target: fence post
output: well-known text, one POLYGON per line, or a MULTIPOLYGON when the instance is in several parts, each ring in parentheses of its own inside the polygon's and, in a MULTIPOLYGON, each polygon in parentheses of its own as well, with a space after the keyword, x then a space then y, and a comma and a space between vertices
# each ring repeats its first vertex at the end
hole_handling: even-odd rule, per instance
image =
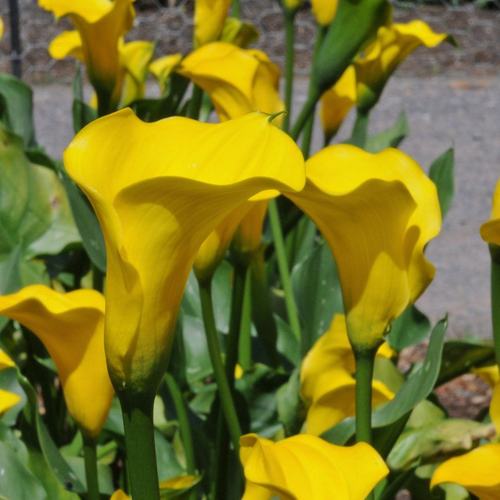
POLYGON ((18 78, 21 78, 22 74, 22 68, 20 30, 20 22, 18 0, 9 0, 11 37, 11 54, 12 74, 18 78))

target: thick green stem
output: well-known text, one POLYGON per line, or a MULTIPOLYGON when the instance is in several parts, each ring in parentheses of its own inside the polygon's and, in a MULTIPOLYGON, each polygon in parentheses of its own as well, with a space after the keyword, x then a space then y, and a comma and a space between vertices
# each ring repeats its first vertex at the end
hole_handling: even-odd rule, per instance
POLYGON ((239 440, 241 436, 241 429, 233 400, 229 383, 225 371, 221 356, 221 351, 216 329, 211 292, 211 281, 199 283, 199 287, 203 318, 207 340, 208 349, 218 388, 221 406, 229 431, 234 449, 239 453, 239 440))
POLYGON ((84 436, 83 443, 83 450, 85 467, 85 471, 87 487, 87 500, 100 500, 97 462, 96 443, 93 438, 84 436))
POLYGON ((311 85, 308 98, 305 103, 290 133, 291 138, 295 141, 297 140, 311 114, 313 114, 318 101, 321 96, 321 92, 319 88, 314 87, 311 85))
POLYGON ((358 109, 357 111, 356 120, 353 129, 351 139, 351 143, 357 146, 362 148, 365 146, 368 136, 369 112, 365 112, 358 109))
POLYGON ((497 364, 500 365, 500 247, 494 244, 490 244, 491 266, 491 302, 492 320, 494 344, 497 364))
POLYGON ((232 14, 234 18, 240 19, 241 17, 240 0, 233 0, 232 3, 232 14))
MULTIPOLYGON (((372 381, 375 361, 376 349, 359 350, 354 348, 355 363, 356 371, 356 441, 372 444, 372 429, 371 425, 372 405, 372 381)), ((373 491, 367 498, 367 500, 372 500, 374 497, 373 491)))
POLYGON ((286 252, 276 200, 272 199, 269 203, 268 211, 276 253, 280 275, 285 295, 285 302, 290 326, 297 340, 300 340, 301 335, 300 324, 294 299, 293 294, 286 255, 286 252))
POLYGON ((251 297, 251 276, 248 274, 246 279, 243 306, 242 322, 241 327, 239 349, 239 362, 243 369, 244 370, 248 370, 252 365, 252 354, 251 331, 252 302, 251 297))
POLYGON ((168 371, 165 375, 165 380, 174 404, 179 424, 180 433, 183 444, 186 462, 186 466, 188 474, 193 475, 196 473, 196 466, 194 449, 193 438, 185 403, 182 393, 176 381, 172 375, 168 371))
POLYGON ((189 117, 198 121, 203 98, 203 90, 196 85, 194 85, 190 103, 189 108, 189 117))
POLYGON ((295 27, 294 23, 295 19, 295 11, 285 10, 285 34, 286 40, 285 63, 285 107, 287 112, 283 120, 283 130, 288 134, 292 110, 293 94, 294 66, 294 53, 295 31, 295 27))
POLYGON ((121 393, 119 397, 122 409, 125 434, 126 455, 127 465, 131 488, 131 495, 134 500, 160 500, 154 433, 153 414, 154 395, 133 395, 121 393))

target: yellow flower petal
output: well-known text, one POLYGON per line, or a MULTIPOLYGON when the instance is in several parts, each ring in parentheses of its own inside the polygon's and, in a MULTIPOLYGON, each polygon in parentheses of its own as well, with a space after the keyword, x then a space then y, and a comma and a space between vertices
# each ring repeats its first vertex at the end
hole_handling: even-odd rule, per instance
POLYGON ((489 410, 491 420, 495 427, 497 435, 500 435, 500 381, 497 381, 494 388, 489 410))
POLYGON ((260 34, 256 26, 251 23, 244 22, 236 18, 232 17, 226 19, 224 27, 222 32, 221 39, 224 42, 230 43, 239 47, 245 49, 251 44, 256 42, 260 39, 260 34))
POLYGON ((303 5, 303 0, 282 0, 282 2, 285 8, 291 11, 295 11, 296 10, 303 5))
MULTIPOLYGON (((318 436, 346 418, 354 416, 356 412, 355 399, 356 381, 346 370, 339 368, 334 369, 330 369, 319 377, 315 385, 312 403, 308 410, 306 421, 306 432, 318 436)), ((372 386, 372 408, 381 403, 385 403, 393 399, 395 395, 386 385, 379 381, 373 379, 372 386)))
POLYGON ((86 65, 89 78, 100 99, 110 102, 111 107, 116 109, 119 102, 122 84, 120 68, 120 59, 118 46, 120 38, 132 28, 135 14, 132 4, 134 0, 91 0, 70 2, 66 0, 39 0, 39 5, 47 10, 51 11, 58 17, 68 16, 81 36, 83 59, 86 65))
POLYGON ((311 0, 312 7, 312 11, 318 23, 323 26, 328 26, 333 20, 337 11, 338 4, 338 0, 311 0))
MULTIPOLYGON (((340 314, 336 314, 333 319, 329 330, 317 340, 303 360, 300 373, 301 387, 301 392, 304 398, 310 402, 314 401, 325 392, 318 383, 326 373, 330 381, 335 378, 334 372, 341 369, 350 374, 355 373, 355 361, 353 352, 348 337, 345 316, 340 314)), ((382 357, 390 359, 395 353, 385 341, 377 351, 377 357, 382 357)))
POLYGON ((11 392, 0 389, 0 419, 6 413, 20 402, 22 398, 18 395, 11 392))
POLYGON ((0 41, 2 37, 3 36, 4 26, 2 18, 0 16, 0 41))
POLYGON ((184 489, 190 487, 198 481, 198 477, 190 475, 185 475, 187 476, 182 476, 166 480, 159 484, 160 489, 184 489))
POLYGON ((220 121, 224 121, 238 117, 254 111, 259 111, 271 114, 284 110, 284 105, 279 96, 279 79, 280 75, 278 67, 271 62, 263 52, 252 50, 245 50, 228 43, 216 42, 205 46, 195 51, 183 60, 177 72, 190 79, 208 93, 218 114, 220 121))
POLYGON ((14 361, 1 349, 0 350, 0 371, 5 370, 3 369, 14 367, 15 365, 14 361))
POLYGON ((355 60, 354 64, 358 86, 358 108, 368 110, 376 104, 389 78, 403 60, 411 54, 414 50, 423 45, 429 48, 433 48, 446 40, 453 40, 446 34, 436 34, 424 21, 416 20, 406 24, 393 24, 387 27, 379 28, 377 39, 365 50, 365 55, 355 60))
POLYGON ((339 145, 326 148, 306 161, 307 184, 303 192, 286 194, 313 219, 322 232, 334 255, 339 270, 350 341, 358 347, 373 348, 380 344, 391 322, 422 294, 434 277, 435 268, 423 256, 424 245, 440 231, 441 219, 436 187, 425 175, 417 163, 400 151, 389 149, 373 155, 353 146, 339 145))
POLYGON ((149 67, 149 71, 156 77, 160 86, 162 93, 164 93, 166 89, 166 83, 171 74, 176 68, 183 58, 182 54, 178 53, 179 54, 174 54, 165 56, 154 61, 150 63, 149 67))
POLYGON ((132 384, 135 390, 152 391, 165 370, 184 287, 198 249, 206 238, 229 213, 258 192, 267 189, 286 191, 302 189, 305 179, 302 155, 293 141, 271 123, 266 115, 255 113, 218 125, 201 123, 178 117, 147 124, 141 121, 129 110, 124 110, 91 123, 77 135, 64 154, 64 163, 69 174, 87 194, 98 216, 105 238, 108 258, 106 327, 105 342, 108 365, 115 388, 125 389, 132 384))
POLYGON ((108 376, 104 351, 104 297, 98 292, 91 290, 79 290, 65 294, 61 294, 43 285, 35 285, 24 288, 15 294, 0 296, 0 314, 17 321, 27 327, 43 342, 55 364, 62 384, 69 413, 85 433, 94 436, 98 434, 108 415, 114 392, 108 376))
POLYGON ((78 31, 74 30, 75 31, 65 31, 52 40, 49 46, 49 54, 55 59, 63 59, 67 57, 73 57, 84 62, 84 57, 82 47, 82 42, 81 37, 78 31))
POLYGON ((480 229, 480 234, 483 240, 488 243, 493 243, 500 246, 500 180, 497 185, 494 193, 492 207, 491 220, 483 224, 480 229))
POLYGON ((110 500, 131 500, 129 496, 122 490, 120 490, 122 489, 118 490, 111 496, 110 500))
POLYGON ((328 142, 337 132, 349 112, 356 102, 356 74, 353 66, 349 66, 335 86, 322 94, 321 101, 320 116, 325 136, 328 142))
POLYGON ((221 35, 231 4, 231 0, 196 0, 195 4, 194 25, 194 47, 197 48, 214 41, 218 40, 221 35))
POLYGON ((247 486, 242 500, 269 500, 276 495, 282 500, 330 500, 333 494, 338 499, 364 500, 368 494, 388 473, 388 468, 375 450, 365 443, 359 443, 352 447, 343 447, 332 445, 317 437, 308 435, 297 435, 277 443, 264 439, 260 439, 255 433, 241 437, 241 451, 240 455, 247 481, 247 486), (358 471, 363 471, 361 477, 358 471))
POLYGON ((487 444, 461 456, 450 459, 439 466, 434 473, 431 482, 431 488, 444 483, 454 483, 462 486, 482 500, 498 500, 500 497, 500 477, 498 473, 500 469, 500 444, 487 444))
POLYGON ((491 388, 495 387, 495 386, 500 379, 500 375, 498 365, 492 365, 492 366, 473 368, 470 372, 482 378, 491 388))

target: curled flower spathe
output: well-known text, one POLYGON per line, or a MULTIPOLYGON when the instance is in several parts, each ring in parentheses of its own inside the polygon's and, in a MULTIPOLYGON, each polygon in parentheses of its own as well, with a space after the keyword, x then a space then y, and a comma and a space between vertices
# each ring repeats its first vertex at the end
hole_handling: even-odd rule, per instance
POLYGON ((240 441, 241 447, 240 456, 247 482, 243 500, 269 500, 275 496, 283 500, 326 500, 332 498, 332 483, 335 487, 333 498, 355 500, 364 500, 370 492, 389 472, 383 460, 373 448, 364 442, 351 447, 342 447, 331 444, 317 437, 309 435, 297 435, 276 443, 253 434, 249 434, 242 437, 240 441), (362 477, 358 476, 360 470, 364 471, 362 477))
POLYGON ((104 298, 100 293, 93 290, 80 290, 62 294, 42 285, 32 285, 10 295, 0 296, 0 314, 17 321, 28 328, 42 341, 54 362, 61 380, 68 411, 84 434, 94 437, 99 433, 108 415, 114 393, 107 371, 104 349, 104 317, 105 303, 104 298))
POLYGON ((483 240, 488 243, 493 244, 500 246, 500 180, 497 184, 493 197, 492 206, 491 216, 490 220, 481 225, 480 234, 483 240))
POLYGON ((302 189, 305 179, 302 155, 293 141, 270 122, 268 116, 256 113, 222 124, 207 124, 176 117, 149 124, 142 122, 129 110, 124 110, 91 123, 78 134, 64 154, 64 163, 69 174, 85 192, 94 207, 103 231, 107 249, 108 269, 106 288, 107 303, 105 343, 108 366, 113 383, 117 389, 149 393, 155 391, 167 364, 183 290, 196 255, 202 243, 224 218, 242 203, 262 190, 296 191, 302 189), (197 148, 191 147, 195 136, 197 148))
POLYGON ((311 0, 312 7, 312 11, 318 23, 323 26, 327 26, 330 25, 334 18, 337 11, 338 4, 338 0, 311 0))
POLYGON ((197 48, 219 39, 222 33, 231 3, 231 0, 196 0, 195 4, 194 23, 194 47, 197 48))
POLYGON ((372 349, 381 344, 391 322, 422 294, 434 277, 435 267, 426 260, 423 252, 426 244, 440 232, 441 216, 436 187, 414 160, 398 150, 389 149, 377 154, 370 154, 354 146, 339 145, 326 148, 306 161, 307 184, 301 193, 286 194, 311 217, 322 232, 334 255, 339 272, 349 336, 352 345, 362 349, 372 349))
MULTIPOLYGON (((22 398, 18 395, 9 391, 3 390, 5 389, 0 389, 0 418, 6 414, 6 413, 20 402, 22 398)), ((14 367, 16 365, 11 358, 0 348, 0 371, 5 369, 14 367)))

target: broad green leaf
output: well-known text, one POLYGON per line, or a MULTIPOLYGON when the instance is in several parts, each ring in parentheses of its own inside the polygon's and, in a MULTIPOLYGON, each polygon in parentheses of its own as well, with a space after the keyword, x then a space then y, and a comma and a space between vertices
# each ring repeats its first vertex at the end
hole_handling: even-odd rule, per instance
MULTIPOLYGON (((113 483, 112 472, 109 466, 103 464, 98 461, 97 463, 98 469, 99 489, 101 493, 112 495, 115 489, 113 483)), ((86 487, 86 480, 84 459, 80 457, 66 457, 65 459, 80 481, 86 487)))
POLYGON ((204 379, 213 373, 212 365, 209 357, 206 337, 203 322, 200 318, 186 315, 183 318, 183 334, 186 365, 186 377, 189 385, 204 379))
POLYGON ((5 498, 11 500, 49 500, 49 499, 41 483, 32 473, 28 468, 27 463, 22 463, 17 454, 9 447, 0 441, 0 494, 5 498))
POLYGON ((364 148, 367 152, 376 153, 388 148, 397 148, 409 133, 409 126, 405 111, 403 109, 398 117, 396 122, 393 126, 378 134, 367 138, 364 148))
MULTIPOLYGON (((388 426, 401 419, 410 412, 419 403, 428 397, 436 383, 441 365, 444 337, 447 327, 447 318, 437 323, 432 332, 425 361, 404 384, 393 399, 380 410, 374 413, 372 417, 372 428, 378 428, 388 426)), ((324 433, 321 437, 334 444, 345 444, 355 433, 355 422, 353 417, 342 422, 324 433)))
POLYGON ((26 148, 34 147, 36 144, 33 120, 33 92, 29 86, 15 77, 4 73, 0 73, 0 96, 2 96, 5 109, 0 104, 0 119, 4 125, 13 132, 21 137, 23 143, 26 148))
POLYGON ((283 424, 287 436, 298 434, 305 420, 306 414, 306 409, 300 393, 300 369, 295 369, 290 376, 288 382, 279 388, 276 394, 277 398, 278 420, 283 424))
POLYGON ((15 434, 14 430, 10 428, 6 422, 2 419, 0 422, 0 441, 13 450, 18 457, 21 462, 25 464, 28 462, 28 450, 26 446, 22 440, 15 434))
POLYGON ((278 352, 282 355, 295 367, 299 366, 302 360, 299 341, 297 339, 289 324, 283 320, 280 316, 274 314, 274 319, 277 327, 278 337, 277 346, 278 352))
POLYGON ((405 348, 423 342, 430 332, 431 326, 429 319, 415 306, 411 305, 392 323, 390 332, 388 336, 388 342, 392 348, 399 352, 405 348))
POLYGON ((453 201, 455 191, 454 180, 454 148, 450 148, 433 162, 430 168, 429 175, 430 179, 434 182, 437 188, 439 201, 443 219, 450 208, 453 201))
POLYGON ((74 99, 72 108, 73 120, 73 126, 75 134, 76 134, 87 125, 93 121, 98 118, 97 110, 93 108, 84 102, 78 99, 74 99))
POLYGON ((328 246, 323 241, 301 262, 294 267, 291 278, 295 301, 303 324, 301 344, 302 354, 306 354, 320 336, 329 329, 334 314, 343 312, 343 305, 340 284, 336 267, 332 254, 328 246))
POLYGON ((155 443, 159 481, 161 482, 185 474, 185 470, 181 464, 173 444, 165 438, 161 432, 155 429, 155 443))

